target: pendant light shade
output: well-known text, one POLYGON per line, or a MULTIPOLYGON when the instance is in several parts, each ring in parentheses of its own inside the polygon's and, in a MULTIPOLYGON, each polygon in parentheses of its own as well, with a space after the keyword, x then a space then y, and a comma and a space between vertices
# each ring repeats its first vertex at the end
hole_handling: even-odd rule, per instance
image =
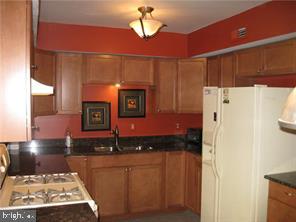
POLYGON ((296 130, 296 88, 294 88, 294 89, 290 94, 288 97, 285 105, 281 116, 278 121, 280 126, 284 128, 286 128, 296 130))
POLYGON ((157 34, 163 27, 168 26, 157 20, 153 19, 152 14, 151 14, 154 9, 151 7, 147 6, 143 6, 143 7, 138 8, 138 12, 139 10, 142 14, 142 16, 138 19, 130 23, 129 25, 140 37, 145 39, 146 40, 147 40, 157 34), (146 15, 149 14, 149 17, 146 15))

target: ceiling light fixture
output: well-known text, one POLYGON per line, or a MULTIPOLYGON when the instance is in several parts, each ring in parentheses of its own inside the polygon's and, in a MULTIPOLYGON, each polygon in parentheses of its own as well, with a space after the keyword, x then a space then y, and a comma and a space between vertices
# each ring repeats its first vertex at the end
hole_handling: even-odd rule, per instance
POLYGON ((156 35, 163 27, 168 26, 159 21, 154 19, 151 13, 154 9, 153 7, 147 6, 141 6, 143 7, 139 7, 138 10, 142 15, 139 19, 136 20, 131 22, 129 25, 140 37, 146 40, 156 35), (148 16, 147 14, 149 14, 149 18, 148 16))

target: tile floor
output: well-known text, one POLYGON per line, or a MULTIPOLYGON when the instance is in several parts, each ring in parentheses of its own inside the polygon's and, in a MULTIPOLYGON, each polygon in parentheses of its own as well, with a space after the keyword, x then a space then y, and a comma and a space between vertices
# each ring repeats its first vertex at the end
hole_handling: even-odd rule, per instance
POLYGON ((134 219, 121 220, 117 222, 200 222, 200 220, 199 216, 188 210, 186 211, 174 213, 158 214, 159 215, 150 216, 134 219))

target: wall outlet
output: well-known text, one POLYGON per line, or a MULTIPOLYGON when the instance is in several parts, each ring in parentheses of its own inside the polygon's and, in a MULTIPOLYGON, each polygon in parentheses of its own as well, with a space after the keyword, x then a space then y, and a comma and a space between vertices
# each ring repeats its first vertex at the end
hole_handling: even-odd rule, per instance
POLYGON ((178 123, 176 123, 176 129, 179 129, 180 128, 180 124, 178 123))
POLYGON ((130 126, 131 131, 132 130, 135 130, 135 124, 132 123, 130 126))

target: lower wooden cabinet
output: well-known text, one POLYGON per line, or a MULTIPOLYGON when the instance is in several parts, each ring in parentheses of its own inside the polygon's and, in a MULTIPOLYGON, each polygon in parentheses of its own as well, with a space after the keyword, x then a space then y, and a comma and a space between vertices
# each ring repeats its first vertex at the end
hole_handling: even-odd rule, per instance
POLYGON ((184 207, 184 202, 185 180, 185 152, 183 151, 177 151, 173 152, 167 152, 166 155, 166 162, 165 166, 166 170, 166 177, 165 175, 166 181, 165 191, 166 193, 165 204, 166 208, 184 207))
POLYGON ((201 208, 201 171, 202 173, 201 166, 201 157, 195 154, 187 152, 186 155, 186 164, 185 171, 186 169, 185 192, 185 206, 190 209, 194 212, 200 214, 201 208))
POLYGON ((128 208, 130 213, 143 212, 147 211, 160 210, 162 202, 162 165, 147 165, 145 166, 137 166, 128 168, 128 178, 129 176, 128 183, 129 183, 128 188, 128 208))
POLYGON ((296 189, 291 188, 277 183, 271 182, 269 184, 269 191, 268 208, 268 212, 267 221, 270 222, 289 222, 296 221, 296 189))
POLYGON ((127 170, 129 168, 123 167, 109 167, 111 168, 91 169, 91 183, 92 191, 91 189, 92 196, 95 200, 99 207, 100 215, 104 216, 111 215, 118 215, 127 213, 127 184, 128 186, 127 179, 128 179, 127 170))
POLYGON ((159 152, 115 155, 85 156, 71 156, 66 158, 68 165, 73 172, 77 172, 85 184, 92 197, 98 205, 101 217, 120 216, 170 209, 178 209, 186 207, 200 214, 201 170, 201 158, 199 155, 183 151, 173 151, 171 152, 159 152))
POLYGON ((89 158, 89 168, 90 175, 89 179, 90 187, 90 193, 99 206, 100 216, 110 216, 127 214, 144 212, 160 210, 162 208, 163 192, 163 153, 152 153, 150 154, 137 154, 115 155, 93 157, 89 158))

